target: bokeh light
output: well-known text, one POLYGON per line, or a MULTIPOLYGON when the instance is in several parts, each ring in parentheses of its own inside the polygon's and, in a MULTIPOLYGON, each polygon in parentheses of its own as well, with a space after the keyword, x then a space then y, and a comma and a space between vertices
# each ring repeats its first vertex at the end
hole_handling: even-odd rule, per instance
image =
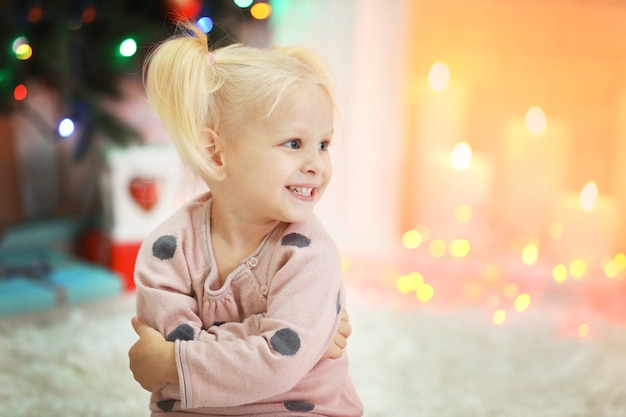
POLYGON ((261 2, 253 5, 250 10, 252 17, 258 20, 264 20, 270 17, 272 11, 271 6, 267 3, 261 2))
POLYGON ((126 57, 130 57, 134 55, 137 51, 137 45, 136 41, 132 38, 128 38, 123 41, 122 41, 120 45, 119 50, 120 55, 126 57))
POLYGON ((450 157, 450 162, 453 168, 458 171, 464 171, 470 166, 472 157, 472 150, 469 144, 465 142, 460 142, 454 147, 450 157))
POLYGON ((461 258, 465 257, 469 254, 471 246, 470 243, 467 239, 456 239, 451 241, 448 248, 450 255, 456 258, 461 258))
POLYGON ((74 131, 75 128, 74 123, 71 119, 67 118, 65 118, 59 123, 58 128, 58 132, 61 137, 68 137, 72 135, 74 131))
POLYGON ((514 302, 514 307, 516 311, 521 312, 525 311, 530 305, 531 301, 531 297, 530 294, 524 293, 522 293, 517 296, 514 302))
POLYGON ((593 181, 588 181, 585 185, 581 191, 579 199, 580 206, 583 211, 587 212, 591 212, 595 207, 598 195, 598 189, 597 184, 593 181))
POLYGON ((450 70, 447 64, 441 61, 436 61, 431 67, 428 76, 428 84, 431 90, 436 91, 441 91, 445 90, 448 86, 450 78, 450 70))
POLYGON ((408 249, 414 249, 420 246, 424 239, 422 233, 416 229, 412 229, 404 233, 402 240, 404 246, 408 249))
POLYGON ((547 126, 547 120, 545 115, 543 111, 540 107, 536 106, 532 106, 527 112, 525 118, 525 123, 527 128, 532 134, 537 135, 542 135, 545 133, 547 126))
POLYGON ((213 20, 209 17, 203 17, 199 19, 198 18, 197 25, 204 33, 208 33, 212 30, 214 25, 213 20))
POLYGON ((246 8, 250 6, 253 2, 253 0, 234 0, 235 5, 236 5, 241 8, 246 8))
POLYGON ((552 270, 552 276, 555 281, 560 284, 566 281, 568 276, 568 270, 566 266, 562 264, 557 264, 559 265, 554 266, 552 270))
POLYGON ((437 239, 432 241, 429 245, 429 251, 430 255, 436 258, 440 258, 444 256, 446 254, 447 248, 447 244, 443 240, 437 239))
POLYGON ((28 91, 25 85, 21 84, 20 84, 15 87, 13 94, 15 99, 15 100, 19 101, 23 100, 27 97, 28 91))

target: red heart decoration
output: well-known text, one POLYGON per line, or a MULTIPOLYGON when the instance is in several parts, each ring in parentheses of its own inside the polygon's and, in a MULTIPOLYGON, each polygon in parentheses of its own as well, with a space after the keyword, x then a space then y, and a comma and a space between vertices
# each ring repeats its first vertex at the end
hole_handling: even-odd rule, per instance
POLYGON ((151 211, 158 200, 158 192, 157 181, 155 178, 147 177, 133 177, 129 183, 129 192, 135 202, 145 211, 151 211))

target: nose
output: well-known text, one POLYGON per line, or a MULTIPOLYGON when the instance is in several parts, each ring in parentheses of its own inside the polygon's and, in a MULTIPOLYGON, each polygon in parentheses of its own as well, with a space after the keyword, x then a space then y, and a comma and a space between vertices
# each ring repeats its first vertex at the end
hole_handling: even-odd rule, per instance
POLYGON ((316 150, 314 151, 308 152, 306 158, 303 163, 302 167, 302 171, 306 173, 319 174, 323 173, 325 167, 325 163, 324 158, 320 151, 316 150))

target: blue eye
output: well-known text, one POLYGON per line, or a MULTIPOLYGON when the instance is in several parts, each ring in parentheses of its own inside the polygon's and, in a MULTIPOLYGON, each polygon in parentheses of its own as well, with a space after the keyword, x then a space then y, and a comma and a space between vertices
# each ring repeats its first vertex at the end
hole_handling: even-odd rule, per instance
POLYGON ((284 145, 285 146, 292 149, 299 149, 301 146, 300 140, 296 139, 292 139, 285 142, 284 145))
POLYGON ((324 141, 319 144, 319 150, 323 151, 327 151, 331 144, 331 141, 324 141))

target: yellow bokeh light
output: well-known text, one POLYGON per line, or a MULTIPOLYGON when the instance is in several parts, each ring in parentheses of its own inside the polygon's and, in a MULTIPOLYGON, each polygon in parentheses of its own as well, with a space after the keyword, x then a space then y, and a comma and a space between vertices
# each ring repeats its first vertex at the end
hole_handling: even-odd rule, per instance
POLYGON ((430 255, 436 258, 440 258, 444 256, 447 250, 447 246, 445 242, 442 240, 437 239, 432 241, 429 245, 429 251, 430 255))
POLYGON ((450 242, 448 250, 451 255, 456 258, 461 258, 465 257, 469 254, 471 245, 467 239, 456 239, 450 242))
POLYGON ((569 271, 573 278, 581 278, 585 276, 587 272, 588 268, 586 262, 580 259, 576 259, 570 263, 569 271))
POLYGON ((616 278, 619 273, 619 268, 617 264, 614 260, 610 260, 603 265, 603 270, 605 274, 607 277, 612 279, 616 278))
POLYGON ((613 259, 617 266, 620 272, 625 271, 626 269, 626 254, 622 253, 617 253, 619 254, 615 255, 613 259))
POLYGON ((450 161, 451 165, 455 170, 462 171, 466 170, 470 166, 472 158, 472 150, 469 144, 465 142, 459 142, 453 149, 450 156, 450 161))
POLYGON ((32 47, 28 44, 20 44, 15 50, 15 55, 17 59, 22 60, 27 60, 32 57, 33 50, 32 52, 32 47))
POLYGON ((590 325, 587 323, 583 323, 579 325, 577 329, 578 336, 581 338, 587 337, 590 331, 590 325))
POLYGON ((579 201, 580 206, 583 211, 587 212, 591 212, 595 207, 598 195, 598 189, 597 184, 593 181, 589 181, 583 188, 580 194, 579 201))
POLYGON ((263 20, 269 18, 272 12, 271 6, 267 3, 260 2, 253 5, 250 10, 252 17, 258 20, 263 20))
POLYGON ((412 291, 416 291, 423 283, 424 281, 423 277, 420 273, 416 272, 412 272, 405 275, 400 276, 397 280, 397 289, 402 293, 408 293, 412 291))
POLYGON ((559 222, 553 222, 549 227, 549 235, 553 240, 557 240, 561 238, 563 233, 563 225, 559 222))
POLYGON ((458 221, 462 223, 467 223, 471 220, 472 214, 472 210, 470 206, 466 205, 460 205, 456 208, 455 212, 455 216, 458 221))
POLYGON ((537 135, 542 135, 545 133, 547 126, 547 120, 545 115, 543 111, 540 107, 536 106, 532 106, 526 113, 525 122, 527 128, 532 134, 537 135))
POLYGON ((566 266, 562 264, 560 264, 553 267, 552 272, 552 276, 555 281, 560 284, 566 281, 566 280, 568 276, 568 270, 566 266))
POLYGON ((536 240, 531 240, 526 244, 522 250, 522 259, 525 264, 531 266, 535 264, 538 258, 539 252, 539 242, 536 240))
POLYGON ((518 295, 514 301, 514 307, 518 312, 522 312, 528 308, 531 302, 531 298, 529 294, 525 293, 521 293, 523 294, 518 295))
POLYGON ((416 290, 416 296, 418 300, 425 303, 426 302, 430 301, 434 295, 434 289, 431 285, 427 284, 421 284, 416 290))
POLYGON ((506 318, 507 318, 507 314, 506 310, 502 309, 496 309, 492 314, 492 321, 495 325, 499 325, 505 322, 506 318))
POLYGON ((420 246, 424 239, 422 233, 416 229, 412 229, 404 233, 402 240, 404 246, 409 249, 414 249, 420 246))
POLYGON ((441 61, 436 61, 431 67, 428 76, 428 84, 431 90, 436 91, 442 91, 446 89, 449 83, 450 77, 450 70, 447 64, 441 61))

